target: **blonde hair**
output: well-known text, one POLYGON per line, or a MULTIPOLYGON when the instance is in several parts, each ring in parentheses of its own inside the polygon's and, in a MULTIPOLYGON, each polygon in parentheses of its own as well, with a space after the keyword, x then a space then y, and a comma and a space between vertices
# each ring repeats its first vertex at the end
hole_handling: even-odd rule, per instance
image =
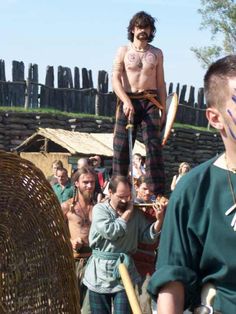
POLYGON ((182 173, 182 169, 185 165, 186 166, 190 169, 190 164, 186 162, 181 162, 183 163, 180 163, 178 172, 179 172, 180 175, 182 173))

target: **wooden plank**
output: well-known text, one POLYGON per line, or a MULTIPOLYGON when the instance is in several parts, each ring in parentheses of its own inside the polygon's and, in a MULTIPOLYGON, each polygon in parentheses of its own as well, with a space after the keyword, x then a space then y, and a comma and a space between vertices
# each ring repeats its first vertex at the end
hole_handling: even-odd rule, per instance
POLYGON ((204 102, 204 88, 200 88, 198 89, 197 104, 198 108, 205 109, 206 109, 206 106, 204 102))
POLYGON ((80 89, 80 74, 79 69, 80 68, 76 67, 74 69, 74 88, 76 89, 80 89))
MULTIPOLYGON (((7 88, 6 84, 2 83, 0 85, 0 106, 4 106, 8 105, 6 103, 8 92, 6 94, 6 88, 7 88)), ((1 59, 0 60, 0 80, 2 81, 6 81, 5 68, 5 61, 1 59)))
MULTIPOLYGON (((21 85, 17 84, 12 86, 10 94, 11 102, 11 106, 24 106, 25 100, 25 85, 21 85)), ((12 63, 12 81, 22 82, 23 83, 25 81, 24 74, 25 67, 23 62, 19 62, 14 60, 12 63)))
POLYGON ((190 89, 188 101, 188 105, 194 107, 195 101, 195 88, 192 86, 190 86, 190 89))
POLYGON ((5 68, 5 61, 1 59, 0 60, 0 81, 6 81, 5 68))
POLYGON ((88 72, 86 68, 82 68, 82 88, 85 89, 83 88, 88 88, 90 87, 89 82, 88 72))
POLYGON ((186 93, 187 89, 187 85, 183 85, 180 93, 179 102, 181 104, 185 104, 186 103, 185 100, 186 93))
POLYGON ((173 93, 173 83, 172 82, 169 84, 168 95, 172 93, 173 93))
POLYGON ((39 95, 38 86, 38 66, 37 64, 33 64, 32 67, 32 75, 31 80, 34 84, 32 86, 32 108, 38 108, 38 93, 39 95))
POLYGON ((89 70, 88 73, 89 87, 92 88, 94 87, 93 82, 92 70, 89 70))

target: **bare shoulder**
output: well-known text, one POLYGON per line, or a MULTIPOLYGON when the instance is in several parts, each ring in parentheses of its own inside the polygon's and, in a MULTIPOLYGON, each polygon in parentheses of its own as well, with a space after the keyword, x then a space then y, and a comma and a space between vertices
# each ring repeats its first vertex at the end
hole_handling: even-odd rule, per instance
POLYGON ((163 57, 163 53, 161 49, 152 45, 150 45, 150 51, 156 55, 158 56, 156 57, 163 57))
POLYGON ((124 56, 125 54, 128 50, 128 46, 126 45, 122 46, 120 46, 117 51, 117 54, 121 56, 124 56))
POLYGON ((66 215, 68 211, 70 211, 73 201, 73 198, 70 199, 62 203, 61 206, 63 213, 66 215))

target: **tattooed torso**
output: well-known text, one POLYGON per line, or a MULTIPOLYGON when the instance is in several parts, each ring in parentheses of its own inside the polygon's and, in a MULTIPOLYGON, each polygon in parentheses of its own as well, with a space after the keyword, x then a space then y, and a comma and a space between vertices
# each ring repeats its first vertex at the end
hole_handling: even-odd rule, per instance
POLYGON ((162 71, 163 63, 163 55, 160 49, 150 45, 147 50, 143 52, 137 51, 131 45, 127 45, 120 48, 115 59, 113 67, 113 72, 118 71, 121 76, 122 84, 126 92, 140 92, 146 90, 156 90, 158 87, 158 72, 162 71))

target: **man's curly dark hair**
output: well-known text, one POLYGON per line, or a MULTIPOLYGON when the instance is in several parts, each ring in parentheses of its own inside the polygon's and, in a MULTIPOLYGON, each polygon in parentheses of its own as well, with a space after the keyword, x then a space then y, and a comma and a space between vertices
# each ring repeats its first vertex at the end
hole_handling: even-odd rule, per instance
POLYGON ((140 11, 133 16, 129 23, 129 25, 127 29, 128 31, 128 39, 133 43, 134 35, 132 32, 135 26, 141 28, 145 28, 150 26, 151 30, 150 37, 149 35, 148 42, 151 42, 154 38, 156 30, 155 23, 156 19, 154 18, 149 14, 143 11, 140 11))

